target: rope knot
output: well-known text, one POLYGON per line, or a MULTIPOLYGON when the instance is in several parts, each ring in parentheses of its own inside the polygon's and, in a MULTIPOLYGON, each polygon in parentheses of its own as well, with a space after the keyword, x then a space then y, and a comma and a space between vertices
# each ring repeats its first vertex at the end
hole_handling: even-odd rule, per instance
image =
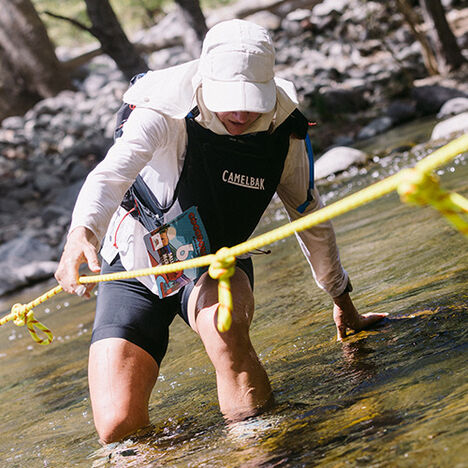
POLYGON ((233 276, 235 269, 235 257, 229 254, 229 250, 227 247, 223 247, 216 253, 215 258, 209 267, 209 274, 213 279, 222 280, 226 280, 233 276))
POLYGON ((24 326, 26 323, 28 310, 26 304, 23 304, 17 303, 12 306, 11 311, 12 319, 15 325, 20 326, 24 326))
POLYGON ((439 185, 439 179, 435 174, 422 171, 415 168, 403 170, 401 174, 402 179, 397 188, 398 193, 403 202, 419 205, 436 204, 443 201, 446 195, 439 185))
MULTIPOLYGON (((4 321, 12 320, 15 325, 20 326, 26 325, 31 336, 38 344, 46 345, 51 343, 53 339, 53 335, 49 329, 35 318, 32 309, 29 305, 17 303, 12 306, 10 314, 6 317, 4 321), (36 329, 44 332, 45 338, 40 338, 37 333, 36 329)), ((0 325, 4 324, 0 321, 0 325)))
POLYGON ((468 213, 468 201, 463 197, 456 193, 446 191, 439 186, 439 180, 437 176, 431 173, 427 173, 415 167, 416 168, 402 170, 402 179, 397 188, 401 201, 408 203, 419 205, 431 205, 436 209, 457 229, 468 237, 468 223, 465 218, 468 213))

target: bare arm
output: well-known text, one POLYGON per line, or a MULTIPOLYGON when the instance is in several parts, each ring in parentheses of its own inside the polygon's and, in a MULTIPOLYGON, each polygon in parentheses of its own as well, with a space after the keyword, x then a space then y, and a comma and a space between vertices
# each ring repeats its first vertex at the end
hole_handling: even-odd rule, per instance
POLYGON ((124 134, 114 144, 102 162, 90 173, 81 190, 75 205, 70 232, 55 277, 65 291, 81 295, 80 291, 88 297, 92 286, 87 286, 86 290, 78 284, 79 269, 81 265, 87 263, 89 268, 93 272, 99 272, 100 268, 97 253, 112 216, 119 205, 125 192, 139 173, 151 158, 156 147, 165 138, 166 126, 164 119, 154 111, 146 109, 135 109, 127 121, 124 134))
MULTIPOLYGON (((333 317, 337 331, 337 337, 339 341, 345 338, 347 334, 347 329, 360 330, 365 328, 386 317, 388 314, 379 314, 373 313, 359 314, 352 301, 347 288, 349 278, 341 264, 332 223, 326 222, 313 227, 297 235, 302 250, 308 260, 317 284, 331 296, 333 301, 333 317)), ((288 159, 289 166, 283 175, 281 184, 278 188, 278 194, 283 202, 290 218, 293 220, 319 209, 323 206, 316 190, 315 199, 303 215, 299 214, 296 209, 305 199, 309 181, 309 172, 308 161, 302 141, 292 139, 290 152, 288 159)))
MULTIPOLYGON (((334 230, 331 222, 327 221, 296 234, 299 244, 311 268, 313 276, 318 286, 333 297, 340 295, 345 289, 348 283, 348 276, 341 263, 334 230)), ((318 190, 314 191, 314 198, 303 213, 298 213, 297 208, 306 200, 309 183, 309 164, 303 140, 291 139, 290 150, 286 162, 280 184, 276 190, 288 214, 290 220, 293 221, 310 214, 323 207, 318 190)))

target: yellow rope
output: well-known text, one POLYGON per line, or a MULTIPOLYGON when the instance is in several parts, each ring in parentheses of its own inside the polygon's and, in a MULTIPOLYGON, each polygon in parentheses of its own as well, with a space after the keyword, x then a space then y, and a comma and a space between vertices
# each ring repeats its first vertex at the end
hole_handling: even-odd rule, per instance
POLYGON ((230 277, 235 273, 235 257, 230 253, 228 248, 222 248, 217 253, 209 268, 209 273, 212 278, 219 280, 218 291, 219 303, 217 323, 217 327, 220 332, 224 332, 229 330, 232 322, 232 316, 233 304, 230 286, 230 277))
POLYGON ((23 326, 26 324, 29 332, 32 337, 37 343, 45 345, 50 344, 53 339, 53 334, 49 329, 35 318, 32 309, 46 301, 63 290, 61 286, 57 286, 27 304, 20 304, 18 303, 13 305, 10 313, 0 319, 0 326, 5 324, 10 321, 12 321, 18 326, 23 326), (47 337, 41 339, 36 332, 36 328, 44 333, 47 337))
MULTIPOLYGON (((222 332, 229 330, 231 323, 231 314, 233 307, 230 285, 230 278, 234 273, 235 257, 265 246, 345 213, 396 190, 404 202, 422 205, 430 204, 436 209, 457 229, 468 237, 468 223, 463 217, 468 215, 468 200, 457 193, 447 192, 439 187, 438 178, 432 174, 433 170, 449 162, 459 154, 468 150, 468 133, 435 151, 419 162, 411 169, 406 169, 302 218, 233 247, 220 249, 215 255, 211 254, 206 256, 162 266, 103 275, 81 276, 78 281, 83 284, 125 279, 169 273, 191 268, 211 265, 208 274, 219 281, 219 289, 218 330, 222 332)), ((9 314, 0 320, 0 326, 12 320, 17 325, 28 324, 28 328, 34 340, 44 345, 52 342, 52 333, 33 317, 32 309, 60 292, 62 288, 57 286, 28 304, 15 304, 9 314), (44 332, 48 338, 40 340, 33 327, 44 332)))
POLYGON ((406 170, 401 172, 402 179, 397 188, 400 197, 403 202, 418 205, 431 205, 436 209, 457 229, 468 237, 468 223, 461 215, 468 213, 467 205, 468 201, 458 194, 454 193, 450 193, 440 188, 438 177, 432 173, 428 174, 415 168, 406 170))

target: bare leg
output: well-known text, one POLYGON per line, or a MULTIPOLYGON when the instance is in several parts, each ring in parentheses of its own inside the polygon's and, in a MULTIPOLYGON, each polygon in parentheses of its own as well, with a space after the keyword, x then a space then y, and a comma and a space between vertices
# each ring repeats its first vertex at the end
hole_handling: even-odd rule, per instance
POLYGON ((136 345, 120 338, 108 338, 92 344, 90 349, 88 374, 91 400, 95 425, 100 439, 104 444, 119 440, 140 428, 149 424, 148 404, 151 392, 156 382, 159 370, 156 361, 145 351, 136 345))
POLYGON ((201 277, 191 294, 188 305, 189 313, 189 320, 192 327, 200 336, 210 359, 215 368, 217 381, 218 397, 221 411, 228 421, 241 420, 258 413, 272 401, 272 392, 267 375, 252 345, 249 335, 249 328, 254 312, 254 300, 252 291, 246 274, 238 269, 231 279, 231 287, 234 301, 233 320, 229 331, 221 333, 217 330, 216 325, 218 305, 218 282, 212 279, 206 274, 201 277))

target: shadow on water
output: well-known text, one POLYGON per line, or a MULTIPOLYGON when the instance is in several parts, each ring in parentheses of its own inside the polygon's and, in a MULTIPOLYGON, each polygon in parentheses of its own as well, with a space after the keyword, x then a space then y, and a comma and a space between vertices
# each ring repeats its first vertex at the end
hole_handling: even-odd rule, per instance
MULTIPOLYGON (((257 312, 252 327, 252 340, 270 377, 277 402, 275 407, 260 416, 227 427, 218 410, 214 371, 196 335, 178 318, 173 324, 168 352, 150 402, 151 428, 123 442, 100 448, 92 423, 86 378, 87 356, 95 302, 62 295, 36 311, 38 319, 45 322, 57 337, 50 347, 35 346, 23 329, 8 325, 0 328, 0 458, 2 467, 48 466, 193 467, 403 467, 426 466, 447 468, 468 466, 467 432, 468 422, 467 316, 468 284, 466 240, 430 209, 403 206, 393 194, 342 216, 334 221, 343 261, 353 280, 353 299, 361 312, 388 312, 390 317, 369 330, 351 334, 342 342, 337 342, 329 298, 313 284, 309 269, 293 237, 271 245, 272 254, 255 258, 257 312)), ((441 173, 443 186, 468 194, 466 159, 458 161, 455 173, 448 168, 441 173)), ((327 185, 336 199, 358 188, 358 180, 369 184, 373 174, 359 174, 327 185)), ((272 204, 264 221, 265 231, 285 222, 284 215, 277 204, 272 204)), ((12 302, 25 302, 43 291, 30 290, 12 302)))

